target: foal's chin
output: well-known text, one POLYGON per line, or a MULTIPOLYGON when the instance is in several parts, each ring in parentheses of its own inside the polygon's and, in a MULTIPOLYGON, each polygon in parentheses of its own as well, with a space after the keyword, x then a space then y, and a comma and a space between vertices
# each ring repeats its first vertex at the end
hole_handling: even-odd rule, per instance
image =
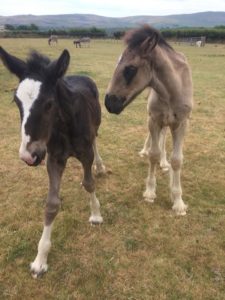
POLYGON ((110 111, 110 113, 118 115, 124 110, 124 107, 120 107, 122 108, 115 108, 115 109, 110 111))

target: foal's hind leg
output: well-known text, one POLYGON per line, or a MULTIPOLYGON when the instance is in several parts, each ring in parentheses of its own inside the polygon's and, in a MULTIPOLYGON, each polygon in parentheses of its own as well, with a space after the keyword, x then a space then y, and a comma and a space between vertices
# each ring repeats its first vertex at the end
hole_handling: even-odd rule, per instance
POLYGON ((159 141, 160 133, 161 129, 160 126, 151 119, 149 121, 149 126, 152 142, 151 140, 151 144, 149 153, 149 157, 150 163, 148 175, 146 183, 146 189, 143 195, 146 202, 153 202, 156 197, 156 191, 155 193, 156 187, 156 166, 160 159, 160 154, 159 141))
MULTIPOLYGON (((164 172, 168 171, 170 167, 170 165, 167 160, 166 151, 166 135, 167 127, 163 127, 160 133, 159 143, 160 151, 160 166, 164 172)), ((151 137, 150 133, 148 133, 143 148, 139 153, 140 157, 149 156, 149 151, 151 144, 151 137)))
POLYGON ((104 165, 101 157, 98 151, 97 145, 96 142, 96 137, 93 143, 94 157, 95 168, 97 175, 104 174, 106 173, 106 169, 104 165))
POLYGON ((149 155, 149 151, 151 142, 151 137, 150 133, 148 133, 144 143, 144 145, 142 149, 139 153, 140 157, 148 156, 149 155))
POLYGON ((91 215, 89 219, 89 222, 93 224, 99 224, 103 222, 103 219, 100 212, 100 204, 95 194, 95 185, 94 180, 92 174, 92 166, 94 158, 94 154, 93 149, 91 146, 90 149, 86 149, 85 153, 83 153, 82 157, 79 158, 82 164, 84 171, 84 178, 82 184, 88 193, 90 193, 90 201, 91 215))
POLYGON ((32 276, 36 278, 46 272, 48 267, 47 262, 48 253, 49 253, 51 245, 51 235, 52 227, 54 219, 58 212, 61 202, 58 196, 60 185, 62 175, 66 164, 66 159, 60 163, 53 159, 49 155, 47 163, 47 167, 49 178, 49 189, 45 213, 44 227, 42 235, 38 245, 38 252, 36 257, 34 261, 30 265, 32 276))
POLYGON ((182 199, 182 191, 180 178, 182 162, 183 160, 183 156, 182 149, 185 132, 187 125, 187 120, 185 120, 176 128, 175 129, 171 128, 172 137, 173 141, 173 150, 171 158, 171 166, 170 179, 171 197, 174 204, 173 205, 172 209, 174 210, 177 215, 185 215, 186 213, 187 207, 184 203, 182 199))

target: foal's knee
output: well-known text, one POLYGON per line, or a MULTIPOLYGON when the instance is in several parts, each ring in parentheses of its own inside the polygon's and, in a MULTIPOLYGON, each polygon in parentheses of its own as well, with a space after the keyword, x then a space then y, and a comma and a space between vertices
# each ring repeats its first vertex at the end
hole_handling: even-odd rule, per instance
POLYGON ((182 163, 183 163, 183 159, 181 158, 172 157, 171 160, 171 166, 174 171, 181 169, 182 163))
POLYGON ((47 205, 46 203, 45 216, 45 225, 50 225, 53 221, 59 210, 61 203, 60 199, 56 197, 54 199, 48 200, 47 205))
POLYGON ((149 153, 149 158, 151 163, 158 163, 160 160, 160 151, 155 152, 151 151, 149 153))
POLYGON ((82 184, 87 192, 91 193, 95 191, 95 183, 93 179, 93 178, 86 180, 84 179, 82 183, 82 184))

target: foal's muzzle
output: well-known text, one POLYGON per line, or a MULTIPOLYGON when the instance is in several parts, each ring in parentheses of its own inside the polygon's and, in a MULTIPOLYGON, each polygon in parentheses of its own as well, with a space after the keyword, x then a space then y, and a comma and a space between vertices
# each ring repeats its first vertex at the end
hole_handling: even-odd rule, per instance
POLYGON ((21 155, 20 156, 21 159, 29 166, 37 166, 44 160, 46 153, 46 151, 42 151, 38 150, 40 151, 36 151, 32 153, 27 152, 21 155))
POLYGON ((124 108, 124 106, 123 104, 125 100, 125 98, 121 98, 114 95, 112 95, 106 94, 105 99, 105 105, 107 109, 110 113, 119 114, 121 113, 124 108))

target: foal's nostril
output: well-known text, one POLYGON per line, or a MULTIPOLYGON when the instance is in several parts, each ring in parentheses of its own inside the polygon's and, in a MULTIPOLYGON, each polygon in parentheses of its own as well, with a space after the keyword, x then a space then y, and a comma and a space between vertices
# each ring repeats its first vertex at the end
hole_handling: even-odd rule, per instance
POLYGON ((37 166, 38 165, 44 160, 46 153, 46 151, 39 151, 41 152, 36 152, 32 153, 32 158, 33 156, 34 160, 33 166, 37 166))
POLYGON ((39 161, 39 155, 35 152, 31 154, 33 155, 32 156, 34 160, 34 164, 38 159, 39 161))

